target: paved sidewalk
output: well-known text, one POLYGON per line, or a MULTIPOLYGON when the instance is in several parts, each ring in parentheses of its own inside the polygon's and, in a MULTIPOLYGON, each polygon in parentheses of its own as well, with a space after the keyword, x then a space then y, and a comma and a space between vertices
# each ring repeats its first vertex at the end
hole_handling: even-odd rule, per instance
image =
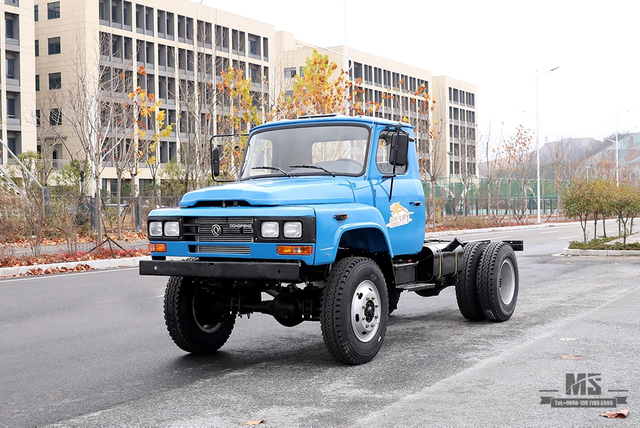
MULTIPOLYGON (((98 260, 27 266, 0 268, 0 278, 24 274, 30 270, 38 268, 45 270, 51 268, 72 268, 80 264, 86 264, 95 269, 106 269, 129 266, 137 266, 139 261, 149 257, 133 257, 126 258, 98 260)), ((564 256, 629 256, 640 257, 640 251, 632 250, 583 250, 565 249, 564 256)), ((465 229, 464 233, 473 233, 492 232, 498 230, 520 230, 557 227, 561 227, 571 223, 545 223, 515 226, 496 227, 477 229, 465 229)), ((146 249, 148 244, 146 238, 132 241, 115 241, 125 249, 146 249)), ((16 256, 31 255, 31 248, 23 246, 15 246, 7 249, 0 246, 0 250, 16 256)), ((460 233, 460 230, 447 230, 449 231, 426 232, 425 238, 448 238, 460 233)), ((49 254, 67 251, 67 245, 58 244, 56 245, 43 245, 40 251, 44 254, 49 254)), ((95 242, 86 242, 77 244, 78 251, 89 251, 95 247, 95 242)), ((627 237, 627 243, 640 242, 640 232, 627 237)), ((612 242, 622 242, 622 237, 612 242)), ((109 248, 108 243, 104 243, 104 248, 109 248)), ((112 244, 114 249, 118 247, 112 244)))

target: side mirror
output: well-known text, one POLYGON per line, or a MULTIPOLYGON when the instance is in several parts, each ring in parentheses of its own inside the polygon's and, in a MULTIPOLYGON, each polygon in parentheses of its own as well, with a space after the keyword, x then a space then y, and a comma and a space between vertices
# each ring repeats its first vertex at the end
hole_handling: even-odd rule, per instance
POLYGON ((408 152, 409 138, 408 134, 400 132, 401 133, 396 133, 393 137, 391 145, 391 150, 389 162, 392 166, 393 165, 400 167, 407 165, 408 161, 408 152))
POLYGON ((215 147, 212 152, 211 163, 211 167, 212 173, 214 178, 220 175, 220 152, 218 147, 215 147))

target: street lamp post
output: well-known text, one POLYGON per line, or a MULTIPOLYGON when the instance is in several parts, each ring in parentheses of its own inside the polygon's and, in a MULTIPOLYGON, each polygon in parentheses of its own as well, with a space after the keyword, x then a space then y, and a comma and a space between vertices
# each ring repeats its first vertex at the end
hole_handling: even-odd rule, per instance
POLYGON ((536 149, 537 171, 537 223, 540 224, 541 222, 541 212, 540 214, 541 206, 540 201, 541 197, 540 193, 540 156, 539 133, 539 106, 538 83, 538 79, 542 76, 558 69, 559 65, 543 73, 539 74, 536 72, 535 82, 536 96, 536 149))

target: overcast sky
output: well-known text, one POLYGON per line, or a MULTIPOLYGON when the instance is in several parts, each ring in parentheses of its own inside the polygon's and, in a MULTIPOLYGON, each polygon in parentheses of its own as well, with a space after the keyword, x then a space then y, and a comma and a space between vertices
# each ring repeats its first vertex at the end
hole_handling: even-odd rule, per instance
POLYGON ((457 0, 419 1, 345 0, 299 1, 281 0, 203 0, 204 4, 274 25, 276 29, 293 33, 297 39, 321 46, 344 45, 345 3, 347 14, 347 46, 352 48, 429 70, 434 76, 445 75, 476 84, 478 88, 476 107, 480 133, 487 134, 490 125, 492 136, 515 134, 515 129, 520 123, 535 132, 536 95, 535 77, 555 67, 560 68, 538 78, 540 142, 556 140, 565 137, 592 137, 600 139, 615 132, 617 119, 618 131, 640 132, 640 2, 636 0, 554 0, 457 0))

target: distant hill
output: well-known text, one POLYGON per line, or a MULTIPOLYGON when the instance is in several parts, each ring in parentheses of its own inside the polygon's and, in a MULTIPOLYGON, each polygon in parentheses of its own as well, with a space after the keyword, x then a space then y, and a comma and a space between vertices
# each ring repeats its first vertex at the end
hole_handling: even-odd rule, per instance
MULTIPOLYGON (((604 141, 591 138, 566 138, 559 141, 548 142, 540 148, 540 161, 542 169, 547 169, 560 162, 579 170, 587 167, 591 172, 596 171, 598 165, 603 165, 608 172, 615 163, 615 144, 610 141, 604 141)), ((621 135, 619 139, 619 151, 618 156, 621 176, 630 178, 636 176, 640 179, 640 133, 621 135)), ((478 165, 480 171, 484 171, 483 162, 478 165)), ((603 170, 599 172, 604 175, 603 170)))
POLYGON ((566 138, 559 141, 549 142, 540 148, 540 157, 541 165, 552 162, 556 151, 561 151, 573 161, 583 161, 599 153, 613 145, 612 143, 590 138, 566 138))

